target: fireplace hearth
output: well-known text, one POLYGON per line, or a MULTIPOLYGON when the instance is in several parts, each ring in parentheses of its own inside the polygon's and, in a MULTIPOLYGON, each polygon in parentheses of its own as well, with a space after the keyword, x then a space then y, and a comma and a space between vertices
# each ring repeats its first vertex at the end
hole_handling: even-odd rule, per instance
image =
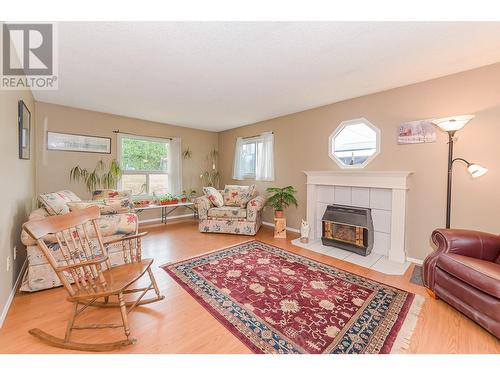
POLYGON ((370 208, 366 208, 342 205, 328 205, 322 218, 322 241, 323 245, 336 247, 353 252, 360 255, 366 256, 370 254, 373 247, 374 236, 373 235, 373 223, 370 208))

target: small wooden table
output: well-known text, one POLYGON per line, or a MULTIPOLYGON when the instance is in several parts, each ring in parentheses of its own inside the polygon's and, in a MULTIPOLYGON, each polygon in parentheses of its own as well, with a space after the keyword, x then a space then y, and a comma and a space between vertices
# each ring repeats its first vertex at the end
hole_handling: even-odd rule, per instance
POLYGON ((159 205, 151 204, 147 206, 134 208, 135 213, 139 213, 146 210, 159 209, 161 210, 161 222, 166 225, 168 215, 175 211, 179 207, 184 207, 190 209, 193 213, 193 217, 197 216, 196 208, 193 202, 183 202, 185 203, 180 202, 180 203, 164 205, 159 205))
POLYGON ((275 223, 274 230, 274 238, 286 238, 286 218, 282 217, 284 218, 274 218, 274 225, 275 223))

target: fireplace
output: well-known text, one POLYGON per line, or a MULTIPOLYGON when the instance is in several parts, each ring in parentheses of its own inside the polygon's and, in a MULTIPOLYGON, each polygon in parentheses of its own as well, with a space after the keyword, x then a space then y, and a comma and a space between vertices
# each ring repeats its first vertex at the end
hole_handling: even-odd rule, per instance
POLYGON ((370 208, 366 208, 342 205, 328 205, 322 218, 322 241, 323 245, 332 246, 353 252, 365 256, 369 255, 373 247, 373 223, 370 208))

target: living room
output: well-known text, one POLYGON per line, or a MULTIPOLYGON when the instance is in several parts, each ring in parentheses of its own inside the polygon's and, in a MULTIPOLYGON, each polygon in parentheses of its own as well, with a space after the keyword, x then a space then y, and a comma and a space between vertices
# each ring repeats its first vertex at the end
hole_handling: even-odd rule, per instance
MULTIPOLYGON (((6 181, 0 188, 4 200, 0 230, 0 353, 5 354, 280 354, 427 354, 430 361, 440 361, 438 354, 500 354, 500 225, 498 220, 500 81, 500 21, 463 18, 388 21, 380 19, 312 22, 295 20, 239 22, 238 17, 216 22, 170 21, 102 21, 80 22, 62 14, 58 22, 2 22, 2 86, 0 90, 1 164, 6 181)), ((481 361, 486 370, 493 356, 458 357, 465 369, 481 361)))

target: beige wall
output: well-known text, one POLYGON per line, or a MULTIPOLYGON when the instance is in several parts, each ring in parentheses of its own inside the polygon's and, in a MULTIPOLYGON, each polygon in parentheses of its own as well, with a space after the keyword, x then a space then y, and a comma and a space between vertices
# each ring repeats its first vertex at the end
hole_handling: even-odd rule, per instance
MULTIPOLYGON (((462 165, 455 165, 452 226, 470 228, 500 233, 500 222, 497 218, 500 207, 498 188, 500 184, 498 141, 500 136, 500 63, 485 67, 425 82, 337 103, 231 130, 219 134, 44 103, 36 103, 36 121, 37 165, 36 171, 37 193, 69 188, 83 197, 89 197, 82 185, 69 182, 69 170, 76 164, 91 168, 101 158, 106 160, 116 156, 116 136, 111 132, 116 129, 123 131, 154 136, 177 136, 182 138, 183 148, 189 145, 194 157, 183 162, 183 186, 200 189, 199 175, 207 154, 213 148, 219 148, 222 183, 238 183, 231 178, 235 137, 254 135, 264 131, 275 131, 275 143, 276 181, 272 183, 258 183, 261 192, 268 186, 294 185, 298 189, 299 209, 290 208, 287 212, 289 226, 297 228, 301 218, 305 217, 305 199, 306 195, 304 170, 339 170, 338 166, 327 156, 327 138, 342 120, 365 117, 381 130, 381 153, 367 166, 365 170, 408 170, 413 172, 409 194, 407 232, 409 256, 421 259, 431 251, 429 236, 433 229, 444 225, 446 193, 446 162, 447 154, 446 135, 439 131, 437 143, 397 146, 396 139, 398 126, 401 122, 427 118, 471 113, 477 116, 459 135, 454 154, 482 164, 490 169, 488 174, 476 180, 471 179, 462 165), (46 151, 45 136, 47 130, 105 136, 112 137, 112 156, 69 152, 46 151)), ((271 221, 273 212, 266 208, 265 219, 271 221)), ((142 219, 154 218, 143 214, 142 219)))
MULTIPOLYGON (((69 181, 69 173, 72 167, 78 164, 82 167, 93 168, 100 159, 109 162, 112 158, 116 158, 116 135, 112 132, 118 129, 123 132, 128 132, 146 136, 169 137, 181 137, 182 150, 189 146, 193 153, 192 159, 183 160, 183 189, 193 187, 200 193, 201 182, 199 176, 207 155, 210 151, 218 146, 218 137, 217 133, 198 130, 107 114, 51 104, 36 102, 36 139, 38 155, 36 173, 37 193, 48 192, 69 188, 83 199, 90 199, 90 195, 86 190, 83 184, 69 181), (112 141, 112 150, 111 155, 76 152, 50 151, 46 149, 46 131, 51 131, 111 137, 112 141)), ((140 220, 157 219, 160 215, 159 210, 156 212, 140 213, 140 220)), ((187 212, 178 209, 174 215, 179 215, 187 212)))
POLYGON ((25 222, 33 206, 33 201, 35 186, 34 170, 35 164, 35 157, 33 136, 34 132, 34 102, 30 91, 14 91, 0 90, 0 170, 4 179, 0 185, 0 197, 2 197, 2 204, 0 222, 0 315, 4 308, 26 257, 25 247, 20 242, 21 225, 25 222), (32 115, 31 128, 31 160, 22 160, 18 158, 18 103, 20 99, 24 100, 32 115), (12 266, 8 273, 6 269, 8 255, 10 257, 12 266), (17 257, 14 261, 13 246, 17 246, 17 257))
MULTIPOLYGON (((475 229, 496 233, 500 232, 500 145, 500 63, 494 65, 333 104, 227 131, 220 133, 219 148, 223 183, 239 183, 232 179, 233 154, 236 136, 252 136, 265 131, 275 131, 275 157, 276 181, 269 183, 258 183, 261 192, 268 186, 294 185, 298 191, 299 209, 289 208, 286 213, 289 226, 298 228, 301 217, 305 219, 306 201, 305 170, 340 170, 337 164, 329 158, 327 150, 329 135, 342 121, 361 117, 366 118, 381 130, 381 153, 364 169, 375 171, 405 170, 414 172, 409 193, 407 229, 407 249, 410 257, 422 259, 431 251, 429 239, 432 230, 445 225, 447 149, 446 134, 439 132, 437 142, 431 144, 397 145, 396 140, 398 125, 406 121, 463 114, 475 114, 476 118, 457 134, 459 138, 455 148, 455 155, 481 164, 489 168, 488 174, 476 180, 471 179, 463 165, 455 165, 454 172, 452 226, 475 229)), ((272 221, 272 211, 266 208, 265 221, 272 221)))

